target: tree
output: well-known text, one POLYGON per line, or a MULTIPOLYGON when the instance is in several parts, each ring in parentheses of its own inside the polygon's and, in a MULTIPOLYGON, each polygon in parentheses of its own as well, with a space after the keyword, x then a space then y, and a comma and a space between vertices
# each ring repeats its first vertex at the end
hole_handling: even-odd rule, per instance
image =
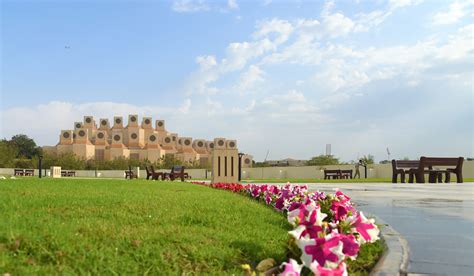
POLYGON ((365 155, 359 160, 362 160, 363 163, 368 164, 374 164, 374 156, 369 154, 370 155, 365 155))
POLYGON ((17 148, 17 158, 27 158, 29 159, 42 153, 42 152, 41 148, 37 146, 34 140, 23 134, 19 134, 14 136, 13 136, 10 141, 8 141, 9 144, 17 148))
POLYGON ((16 157, 18 153, 17 148, 12 145, 5 140, 1 140, 0 143, 0 167, 6 168, 15 166, 14 165, 14 160, 16 157))
POLYGON ((339 159, 331 155, 318 155, 320 156, 313 157, 308 161, 305 163, 309 166, 314 166, 333 165, 338 165, 339 163, 339 159))
POLYGON ((183 163, 179 160, 172 154, 166 154, 161 158, 160 167, 162 169, 172 169, 170 168, 176 165, 183 165, 183 163))

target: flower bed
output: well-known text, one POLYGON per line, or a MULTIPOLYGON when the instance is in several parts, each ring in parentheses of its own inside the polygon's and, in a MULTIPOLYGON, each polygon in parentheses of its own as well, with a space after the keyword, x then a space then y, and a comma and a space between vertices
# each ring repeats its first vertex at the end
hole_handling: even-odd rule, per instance
POLYGON ((309 192, 307 186, 287 184, 281 187, 274 185, 259 185, 251 184, 245 185, 234 183, 222 183, 206 184, 202 182, 192 182, 198 184, 208 185, 213 188, 222 189, 243 194, 264 202, 278 211, 286 213, 289 223, 295 228, 288 233, 292 238, 292 242, 301 250, 300 263, 296 260, 290 259, 282 264, 279 271, 283 275, 300 275, 303 269, 308 269, 316 275, 347 275, 347 260, 355 260, 362 245, 368 243, 373 243, 379 239, 379 230, 373 219, 367 219, 362 212, 356 210, 352 204, 349 197, 338 190, 333 194, 326 194, 322 192, 309 192))

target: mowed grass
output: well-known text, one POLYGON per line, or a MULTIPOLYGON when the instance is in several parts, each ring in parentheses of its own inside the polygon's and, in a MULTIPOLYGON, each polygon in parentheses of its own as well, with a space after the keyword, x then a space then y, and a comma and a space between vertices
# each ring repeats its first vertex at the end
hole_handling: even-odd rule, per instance
POLYGON ((9 273, 13 275, 38 274, 180 274, 188 272, 222 274, 241 273, 240 264, 250 263, 254 268, 259 261, 272 257, 279 263, 286 259, 289 225, 284 216, 254 200, 232 193, 187 183, 175 182, 156 182, 141 180, 126 181, 121 180, 49 179, 25 178, 14 180, 0 180, 0 274, 9 273))

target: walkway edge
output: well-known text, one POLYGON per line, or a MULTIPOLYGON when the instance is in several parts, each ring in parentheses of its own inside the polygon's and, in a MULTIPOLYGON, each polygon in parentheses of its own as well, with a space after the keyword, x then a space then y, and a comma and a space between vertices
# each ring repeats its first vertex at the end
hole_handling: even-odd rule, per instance
POLYGON ((377 224, 382 225, 381 230, 380 228, 381 238, 385 241, 386 249, 381 258, 371 272, 370 275, 407 275, 408 268, 409 264, 409 259, 410 251, 407 240, 387 223, 378 217, 372 214, 368 216, 374 218, 377 224))

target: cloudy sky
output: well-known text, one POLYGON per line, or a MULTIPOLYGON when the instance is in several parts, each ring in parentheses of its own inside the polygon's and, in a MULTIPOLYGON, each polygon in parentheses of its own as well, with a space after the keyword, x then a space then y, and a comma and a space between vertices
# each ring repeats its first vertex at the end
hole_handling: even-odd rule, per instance
POLYGON ((40 145, 56 145, 60 129, 69 129, 85 115, 111 118, 115 115, 139 114, 166 120, 168 130, 196 138, 228 137, 238 139, 240 150, 254 155, 256 160, 263 160, 269 150, 268 159, 293 158, 305 159, 324 153, 326 143, 332 145, 332 153, 347 162, 366 154, 375 155, 376 160, 387 159, 387 146, 395 158, 417 158, 421 155, 460 156, 472 157, 474 150, 474 79, 473 1, 423 0, 256 1, 177 0, 173 1, 12 1, 1 1, 1 79, 0 138, 22 133, 32 136, 40 145))

